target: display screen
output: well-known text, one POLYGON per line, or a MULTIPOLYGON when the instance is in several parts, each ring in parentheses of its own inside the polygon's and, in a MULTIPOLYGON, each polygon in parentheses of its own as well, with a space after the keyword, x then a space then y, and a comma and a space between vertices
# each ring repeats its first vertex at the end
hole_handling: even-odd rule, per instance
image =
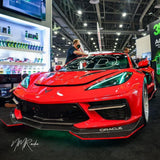
POLYGON ((3 7, 8 8, 15 11, 20 12, 27 15, 43 20, 45 19, 46 11, 46 0, 3 0, 3 7))

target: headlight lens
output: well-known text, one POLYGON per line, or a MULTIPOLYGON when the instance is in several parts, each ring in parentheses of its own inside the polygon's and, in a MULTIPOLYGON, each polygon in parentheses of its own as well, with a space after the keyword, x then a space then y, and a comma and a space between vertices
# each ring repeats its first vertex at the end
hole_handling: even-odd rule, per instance
POLYGON ((132 73, 130 72, 124 72, 122 73, 121 73, 117 75, 110 78, 104 80, 98 83, 93 85, 94 86, 89 87, 88 90, 103 88, 113 86, 122 84, 129 80, 132 75, 132 73))
POLYGON ((22 87, 23 87, 27 89, 29 85, 30 81, 30 76, 26 76, 28 77, 25 77, 21 83, 20 83, 22 87))

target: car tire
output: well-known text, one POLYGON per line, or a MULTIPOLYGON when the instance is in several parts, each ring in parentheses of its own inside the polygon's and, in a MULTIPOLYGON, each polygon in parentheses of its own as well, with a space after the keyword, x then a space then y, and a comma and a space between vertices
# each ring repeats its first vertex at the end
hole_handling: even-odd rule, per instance
POLYGON ((147 81, 145 77, 144 80, 143 86, 142 97, 142 115, 144 122, 145 126, 146 124, 149 120, 149 103, 148 94, 147 85, 147 81))

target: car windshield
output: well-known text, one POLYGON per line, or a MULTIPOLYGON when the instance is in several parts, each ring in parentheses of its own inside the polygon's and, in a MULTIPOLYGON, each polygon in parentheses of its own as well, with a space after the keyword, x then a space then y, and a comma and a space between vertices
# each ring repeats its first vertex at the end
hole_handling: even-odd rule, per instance
POLYGON ((103 55, 91 56, 79 58, 72 61, 63 67, 60 71, 75 71, 92 70, 105 70, 118 69, 122 69, 129 68, 129 66, 128 59, 126 55, 119 55, 113 54, 115 55, 103 55))

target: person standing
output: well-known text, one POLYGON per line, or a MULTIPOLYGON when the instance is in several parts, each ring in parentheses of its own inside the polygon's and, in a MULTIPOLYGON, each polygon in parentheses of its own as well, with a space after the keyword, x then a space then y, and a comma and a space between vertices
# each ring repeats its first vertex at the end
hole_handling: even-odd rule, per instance
POLYGON ((79 39, 74 39, 73 41, 73 45, 69 48, 67 52, 67 56, 65 64, 66 64, 70 61, 80 56, 87 56, 87 54, 81 51, 79 51, 80 46, 81 48, 80 41, 79 39))

